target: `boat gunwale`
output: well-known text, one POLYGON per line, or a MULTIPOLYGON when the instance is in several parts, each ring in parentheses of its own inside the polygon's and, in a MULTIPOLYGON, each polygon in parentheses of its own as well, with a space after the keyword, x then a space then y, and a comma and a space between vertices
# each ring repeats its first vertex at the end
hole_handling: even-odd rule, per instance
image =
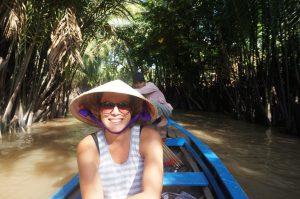
MULTIPOLYGON (((206 174, 209 181, 214 188, 213 188, 216 192, 218 198, 229 198, 223 194, 221 190, 226 191, 230 198, 239 199, 248 199, 248 197, 242 188, 235 179, 230 173, 216 154, 205 144, 198 138, 191 133, 183 127, 174 121, 167 117, 168 125, 173 126, 179 130, 193 142, 196 146, 196 147, 204 158, 205 162, 201 163, 201 157, 197 158, 198 163, 200 163, 204 173, 206 174), (218 177, 218 180, 213 178, 218 177), (209 168, 205 165, 208 164, 209 168)), ((199 156, 196 152, 192 152, 194 157, 199 156)), ((194 150, 192 147, 187 145, 189 149, 189 151, 194 150)))

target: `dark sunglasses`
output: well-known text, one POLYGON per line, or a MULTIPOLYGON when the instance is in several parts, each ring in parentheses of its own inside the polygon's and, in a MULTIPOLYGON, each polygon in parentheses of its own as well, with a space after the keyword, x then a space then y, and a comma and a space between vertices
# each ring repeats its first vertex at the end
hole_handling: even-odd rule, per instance
POLYGON ((105 102, 101 102, 100 104, 100 108, 101 112, 105 114, 109 114, 112 113, 112 112, 117 105, 118 110, 123 114, 127 114, 130 110, 130 103, 125 101, 119 102, 120 103, 115 103, 107 101, 105 102))

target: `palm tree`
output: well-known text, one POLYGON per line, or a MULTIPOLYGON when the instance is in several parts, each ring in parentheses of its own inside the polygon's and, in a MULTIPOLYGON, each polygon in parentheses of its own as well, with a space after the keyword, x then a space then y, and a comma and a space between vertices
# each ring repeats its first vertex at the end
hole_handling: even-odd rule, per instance
POLYGON ((0 115, 2 115, 0 123, 0 129, 3 133, 9 126, 13 126, 12 121, 21 127, 25 127, 37 121, 60 116, 66 114, 69 94, 72 88, 72 81, 77 70, 83 68, 82 55, 89 41, 97 35, 109 35, 109 27, 107 23, 108 18, 112 15, 123 14, 128 14, 125 5, 136 1, 128 1, 112 0, 100 1, 96 0, 90 1, 86 0, 62 1, 10 0, 1 2, 0 7, 0 16, 1 24, 0 31, 1 35, 0 40, 1 44, 0 53, 0 91, 0 115))

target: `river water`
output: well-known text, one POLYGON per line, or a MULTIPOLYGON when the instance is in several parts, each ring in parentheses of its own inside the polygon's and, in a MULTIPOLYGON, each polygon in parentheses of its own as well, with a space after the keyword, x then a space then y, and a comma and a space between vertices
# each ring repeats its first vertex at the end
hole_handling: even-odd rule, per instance
MULTIPOLYGON (((218 114, 199 112, 175 112, 173 119, 198 137, 211 148, 221 159, 228 169, 240 184, 250 198, 257 199, 279 199, 286 198, 293 199, 300 198, 300 189, 298 188, 300 184, 300 138, 289 136, 275 130, 257 125, 231 119, 230 117, 218 114)), ((0 143, 0 199, 17 199, 21 198, 36 199, 49 198, 55 191, 72 177, 77 172, 76 157, 76 145, 84 136, 96 130, 80 122, 71 117, 64 119, 58 119, 45 123, 34 124, 27 132, 21 132, 17 134, 4 135, 0 143)))

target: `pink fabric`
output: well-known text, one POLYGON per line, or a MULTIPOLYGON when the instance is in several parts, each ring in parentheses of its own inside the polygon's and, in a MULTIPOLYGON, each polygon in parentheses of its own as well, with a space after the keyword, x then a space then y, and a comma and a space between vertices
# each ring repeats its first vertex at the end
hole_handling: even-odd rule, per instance
POLYGON ((141 88, 137 89, 136 90, 145 96, 147 99, 155 101, 166 106, 171 110, 174 108, 170 105, 172 104, 167 103, 166 99, 165 99, 164 95, 159 89, 156 85, 151 82, 147 82, 145 86, 141 88))

